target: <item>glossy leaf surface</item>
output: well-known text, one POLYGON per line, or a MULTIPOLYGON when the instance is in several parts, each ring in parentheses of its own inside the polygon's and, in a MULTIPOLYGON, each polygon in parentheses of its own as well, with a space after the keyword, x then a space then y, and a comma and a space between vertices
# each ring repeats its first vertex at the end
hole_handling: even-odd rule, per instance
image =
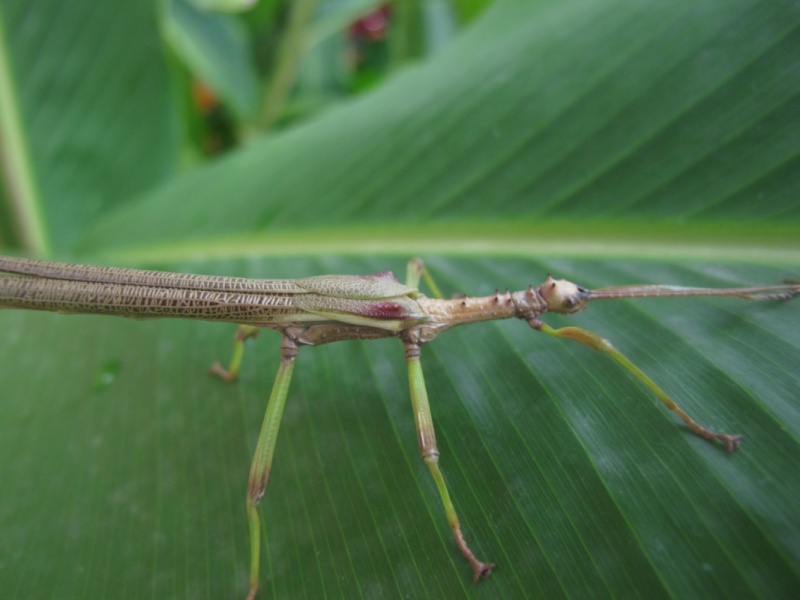
MULTIPOLYGON (((638 282, 724 286, 798 279, 798 22, 797 3, 752 1, 645 3, 609 0, 497 4, 430 62, 408 69, 380 89, 297 128, 257 141, 222 160, 158 185, 178 154, 163 97, 153 114, 166 123, 163 147, 152 150, 150 125, 138 131, 124 111, 111 138, 127 153, 122 169, 34 152, 47 240, 65 258, 147 268, 259 277, 303 277, 325 273, 403 272, 406 258, 421 253, 446 293, 482 294, 539 283, 548 273, 594 287, 638 282), (154 188, 143 195, 133 191, 132 181, 148 181, 154 188), (83 193, 89 205, 70 206, 83 193)), ((418 456, 401 347, 393 339, 304 349, 298 361, 265 502, 264 598, 590 598, 793 597, 800 582, 800 479, 796 465, 800 435, 800 305, 713 299, 607 302, 551 325, 580 325, 611 339, 704 425, 745 435, 741 451, 733 457, 688 433, 656 400, 608 359, 577 345, 538 335, 521 322, 482 324, 450 331, 425 348, 423 357, 444 469, 466 533, 477 554, 499 564, 491 580, 475 586, 451 539, 433 484, 418 456)), ((1 311, 0 321, 0 594, 4 598, 243 598, 249 562, 244 500, 249 461, 278 361, 279 337, 268 331, 249 347, 240 383, 228 386, 205 375, 208 365, 229 355, 232 327, 184 321, 146 321, 1 311)), ((32 147, 74 140, 83 122, 65 109, 50 127, 27 116, 46 95, 35 84, 21 92, 32 147)), ((86 71, 87 90, 70 97, 80 115, 92 115, 91 102, 123 97, 114 86, 102 87, 102 69, 86 71)), ((49 42, 35 55, 11 46, 12 63, 53 74, 60 58, 49 42)), ((105 131, 101 112, 86 124, 86 141, 105 131)), ((10 0, 0 8, 5 27, 21 9, 10 0)), ((80 25, 63 18, 61 34, 76 36, 80 25)), ((97 67, 113 59, 98 52, 97 67)))

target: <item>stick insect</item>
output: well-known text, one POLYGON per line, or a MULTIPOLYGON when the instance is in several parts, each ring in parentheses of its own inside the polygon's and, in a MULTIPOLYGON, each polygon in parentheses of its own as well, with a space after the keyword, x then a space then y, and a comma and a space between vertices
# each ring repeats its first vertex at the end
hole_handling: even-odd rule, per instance
POLYGON ((658 399, 681 419, 691 432, 734 453, 739 447, 742 436, 712 431, 694 420, 650 378, 604 338, 579 327, 552 328, 541 319, 546 313, 575 314, 595 300, 690 296, 731 296, 751 300, 785 300, 800 296, 800 284, 716 289, 657 285, 631 285, 592 290, 549 276, 540 286, 481 297, 443 298, 422 262, 416 258, 408 264, 406 283, 402 285, 390 271, 363 276, 325 275, 292 280, 235 278, 68 264, 31 259, 0 257, 0 272, 11 274, 0 277, 0 307, 72 313, 104 314, 131 317, 169 317, 238 323, 233 354, 228 369, 216 363, 210 371, 228 381, 235 380, 241 365, 245 341, 263 328, 277 330, 282 336, 280 365, 268 403, 250 470, 246 498, 246 510, 250 536, 250 571, 248 600, 255 598, 259 585, 261 523, 258 508, 269 479, 279 426, 299 348, 349 340, 367 340, 390 337, 399 339, 404 349, 411 397, 421 457, 432 475, 457 546, 472 568, 474 581, 489 577, 495 564, 476 558, 463 536, 459 519, 439 465, 439 453, 420 358, 420 348, 446 330, 457 325, 507 318, 520 318, 535 330, 554 337, 572 340, 609 356, 653 392, 658 399), (429 299, 417 289, 422 279, 435 296, 429 299))

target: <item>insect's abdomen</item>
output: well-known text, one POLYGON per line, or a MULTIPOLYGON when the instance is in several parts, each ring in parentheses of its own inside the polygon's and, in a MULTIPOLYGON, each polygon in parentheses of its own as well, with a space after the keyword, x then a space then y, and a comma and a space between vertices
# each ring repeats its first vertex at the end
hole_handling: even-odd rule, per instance
POLYGON ((241 322, 261 322, 282 321, 298 312, 292 305, 290 295, 270 294, 255 294, 187 289, 172 289, 159 287, 110 283, 81 283, 80 287, 69 281, 19 277, 0 277, 0 306, 7 308, 21 308, 66 313, 103 314, 137 317, 189 318, 241 322))

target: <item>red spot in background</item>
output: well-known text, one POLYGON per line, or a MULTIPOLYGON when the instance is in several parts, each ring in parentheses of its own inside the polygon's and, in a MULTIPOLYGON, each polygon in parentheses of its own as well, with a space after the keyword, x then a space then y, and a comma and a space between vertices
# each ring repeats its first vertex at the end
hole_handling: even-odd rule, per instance
POLYGON ((202 81, 198 80, 194 80, 192 83, 192 91, 193 101, 203 115, 206 115, 215 109, 219 105, 219 101, 213 89, 202 81))
POLYGON ((392 12, 392 8, 390 4, 385 4, 357 21, 351 25, 350 30, 351 35, 355 38, 361 37, 375 41, 380 40, 386 37, 389 24, 389 18, 392 12))
POLYGON ((199 120, 196 129, 192 134, 195 142, 207 156, 214 156, 234 147, 238 144, 236 128, 231 114, 211 86, 199 80, 194 80, 191 87, 192 101, 199 120))

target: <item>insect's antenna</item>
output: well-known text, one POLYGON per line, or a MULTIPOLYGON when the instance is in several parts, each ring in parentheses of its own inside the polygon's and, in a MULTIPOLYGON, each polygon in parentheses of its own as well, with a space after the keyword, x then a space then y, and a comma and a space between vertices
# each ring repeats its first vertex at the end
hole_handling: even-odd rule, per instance
POLYGON ((785 285, 734 288, 702 288, 661 285, 629 285, 598 289, 589 291, 589 300, 635 298, 675 297, 688 296, 731 296, 751 300, 786 300, 800 296, 800 283, 792 282, 785 285))

